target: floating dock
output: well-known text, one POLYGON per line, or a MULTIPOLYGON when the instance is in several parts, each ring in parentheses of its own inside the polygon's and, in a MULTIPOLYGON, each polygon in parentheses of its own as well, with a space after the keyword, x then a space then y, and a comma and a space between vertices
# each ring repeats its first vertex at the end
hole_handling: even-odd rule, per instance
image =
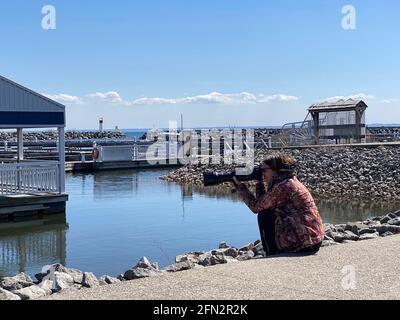
POLYGON ((175 161, 170 163, 167 160, 165 164, 162 163, 158 164, 151 164, 146 160, 137 160, 133 161, 121 161, 99 162, 92 161, 78 162, 80 161, 72 162, 67 162, 65 168, 67 172, 85 172, 96 171, 115 170, 138 169, 145 169, 168 168, 174 168, 182 166, 178 160, 178 164, 175 161))
POLYGON ((29 217, 36 215, 47 214, 65 213, 66 206, 66 202, 68 199, 68 195, 64 193, 60 194, 52 193, 36 193, 34 194, 18 194, 14 195, 0 196, 0 221, 6 221, 29 217))

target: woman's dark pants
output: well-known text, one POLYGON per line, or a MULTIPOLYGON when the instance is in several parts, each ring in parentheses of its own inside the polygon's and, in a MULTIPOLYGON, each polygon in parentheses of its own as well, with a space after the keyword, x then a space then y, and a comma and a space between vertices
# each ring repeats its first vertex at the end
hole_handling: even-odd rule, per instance
POLYGON ((267 256, 274 255, 278 254, 278 249, 276 245, 275 236, 275 223, 276 217, 274 213, 270 210, 264 210, 258 214, 258 222, 261 239, 262 244, 265 252, 267 256))

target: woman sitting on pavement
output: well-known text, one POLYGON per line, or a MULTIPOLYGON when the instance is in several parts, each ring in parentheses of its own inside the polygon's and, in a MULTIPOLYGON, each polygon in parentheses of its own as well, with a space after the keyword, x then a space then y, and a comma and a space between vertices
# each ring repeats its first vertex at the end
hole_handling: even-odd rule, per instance
POLYGON ((262 245, 267 256, 283 253, 302 253, 313 254, 318 251, 324 238, 324 227, 318 209, 310 192, 297 178, 293 168, 295 161, 290 157, 286 155, 280 155, 267 158, 262 164, 263 181, 258 182, 256 190, 256 198, 238 179, 234 178, 234 184, 241 197, 251 211, 258 215, 258 221, 261 237, 262 245))

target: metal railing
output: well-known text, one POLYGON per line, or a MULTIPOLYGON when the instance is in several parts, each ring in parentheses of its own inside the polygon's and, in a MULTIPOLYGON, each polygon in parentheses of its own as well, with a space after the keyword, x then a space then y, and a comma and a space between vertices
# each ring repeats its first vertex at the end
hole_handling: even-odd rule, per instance
POLYGON ((124 145, 104 146, 99 145, 95 146, 99 151, 99 155, 97 159, 94 159, 95 162, 130 161, 140 161, 138 160, 146 161, 144 160, 152 161, 156 159, 174 159, 178 158, 182 156, 181 144, 174 142, 174 143, 165 142, 161 143, 157 143, 124 145))
POLYGON ((23 194, 40 193, 47 193, 60 192, 59 171, 59 163, 54 161, 25 161, 27 162, 13 163, 0 163, 0 194, 3 195, 23 194))

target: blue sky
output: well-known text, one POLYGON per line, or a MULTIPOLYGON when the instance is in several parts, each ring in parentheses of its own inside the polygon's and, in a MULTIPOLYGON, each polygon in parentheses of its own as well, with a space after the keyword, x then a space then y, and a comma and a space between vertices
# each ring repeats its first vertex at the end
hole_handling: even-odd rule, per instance
POLYGON ((279 1, 227 0, 109 1, 3 0, 0 5, 0 34, 2 41, 0 58, 0 74, 39 92, 50 96, 67 105, 68 128, 96 128, 98 117, 103 116, 107 128, 167 127, 170 120, 177 120, 183 112, 186 126, 265 125, 279 125, 286 122, 304 120, 306 108, 313 102, 339 96, 355 96, 364 98, 370 106, 367 115, 367 122, 400 122, 400 40, 400 3, 396 0, 351 0, 345 1, 327 0, 279 1), (42 7, 48 4, 55 5, 57 16, 57 29, 46 31, 41 28, 42 7), (343 30, 341 23, 343 18, 342 7, 349 4, 356 8, 356 30, 343 30))

